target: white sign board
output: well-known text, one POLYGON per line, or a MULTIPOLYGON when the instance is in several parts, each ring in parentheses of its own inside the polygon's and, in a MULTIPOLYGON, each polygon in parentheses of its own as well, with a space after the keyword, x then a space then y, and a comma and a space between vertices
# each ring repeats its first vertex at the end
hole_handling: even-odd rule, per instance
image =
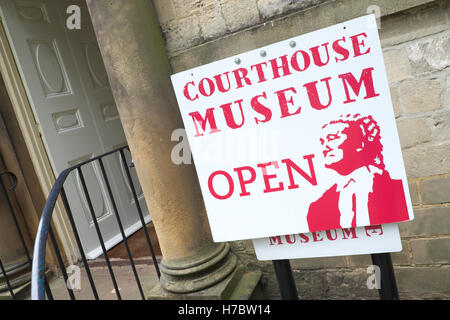
POLYGON ((384 225, 370 226, 353 228, 321 231, 263 238, 253 240, 254 249, 258 260, 273 260, 338 256, 351 255, 397 252, 402 250, 401 240, 397 224, 386 224, 384 225))
POLYGON ((406 177, 375 18, 369 15, 250 51, 173 75, 172 80, 198 176, 214 241, 226 241, 260 238, 283 234, 289 234, 400 222, 412 219, 413 215, 406 177))

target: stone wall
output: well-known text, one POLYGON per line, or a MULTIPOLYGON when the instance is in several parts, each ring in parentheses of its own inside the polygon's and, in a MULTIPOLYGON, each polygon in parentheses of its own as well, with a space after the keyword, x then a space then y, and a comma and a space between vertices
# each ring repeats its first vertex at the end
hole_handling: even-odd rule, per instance
MULTIPOLYGON (((378 3, 381 9, 381 23, 380 36, 403 153, 415 215, 415 221, 400 224, 403 247, 401 252, 392 254, 401 298, 450 298, 450 67, 450 7, 447 1, 353 1, 349 0, 333 1, 308 0, 304 1, 274 0, 154 0, 172 66, 175 72, 206 63, 363 15, 370 4, 378 3)), ((378 298, 377 291, 367 289, 367 267, 372 264, 369 255, 291 260, 300 295, 305 298, 317 299, 340 298, 378 298)), ((247 265, 263 268, 263 288, 268 297, 278 297, 279 293, 271 264, 257 261, 250 241, 233 243, 234 250, 247 265)))
POLYGON ((290 0, 153 0, 155 6, 166 43, 169 54, 173 54, 191 47, 226 35, 257 24, 266 21, 270 18, 304 8, 314 6, 326 0, 304 0, 300 1, 290 0))

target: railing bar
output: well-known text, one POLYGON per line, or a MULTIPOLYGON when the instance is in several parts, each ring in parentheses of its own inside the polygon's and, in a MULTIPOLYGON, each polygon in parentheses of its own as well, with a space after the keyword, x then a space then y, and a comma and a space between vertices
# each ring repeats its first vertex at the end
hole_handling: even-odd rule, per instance
POLYGON ((7 286, 11 296, 13 300, 16 300, 16 298, 8 277, 5 269, 1 260, 0 258, 0 269, 4 276, 5 280, 7 286))
POLYGON ((122 164, 126 172, 127 178, 130 185, 133 196, 136 206, 143 228, 144 232, 151 254, 155 269, 157 273, 158 278, 160 278, 160 272, 156 257, 152 246, 145 222, 139 202, 131 176, 129 170, 127 166, 126 159, 122 148, 119 150, 122 160, 122 164))
MULTIPOLYGON (((20 239, 25 252, 28 263, 31 268, 32 264, 32 260, 28 249, 25 242, 24 237, 18 222, 17 218, 13 209, 12 204, 7 193, 6 187, 5 187, 1 178, 1 175, 6 174, 10 175, 13 180, 13 184, 10 188, 11 191, 17 184, 17 177, 12 173, 7 171, 0 174, 0 183, 5 199, 6 197, 8 207, 12 217, 20 239)), ((45 277, 45 283, 46 285, 45 290, 49 299, 49 300, 53 300, 53 296, 45 277)), ((5 273, 5 279, 7 278, 5 273)))
POLYGON ((45 275, 44 276, 44 280, 45 292, 47 295, 48 300, 54 300, 54 298, 49 285, 48 282, 48 281, 45 275))
POLYGON ((107 265, 118 299, 121 300, 121 296, 116 281, 113 270, 110 263, 105 246, 104 247, 104 242, 97 220, 89 194, 86 185, 84 177, 82 171, 81 167, 78 167, 77 170, 79 174, 83 190, 93 221, 99 240, 107 265))
MULTIPOLYGON (((13 209, 12 204, 9 198, 5 187, 3 183, 3 181, 1 181, 1 185, 3 193, 7 201, 7 203, 16 228, 27 258, 28 262, 31 267, 32 262, 30 254, 25 242, 23 234, 21 230, 13 209)), ((16 179, 14 175, 13 174, 14 179, 16 179)))
POLYGON ((52 244, 53 244, 59 266, 61 270, 63 277, 69 296, 71 300, 76 300, 72 289, 67 286, 68 282, 67 283, 68 278, 64 263, 63 262, 60 252, 59 246, 58 245, 51 227, 49 227, 49 233, 52 244))
POLYGON ((289 260, 287 259, 280 260, 272 260, 273 265, 280 291, 281 299, 284 300, 298 300, 298 293, 289 260))
POLYGON ((45 293, 47 289, 46 283, 45 270, 46 242, 47 244, 48 233, 54 208, 61 189, 70 171, 66 169, 62 171, 56 180, 49 194, 41 215, 34 245, 31 282, 31 296, 33 300, 45 300, 45 293))
POLYGON ((116 217, 117 221, 124 243, 130 262, 133 271, 137 284, 140 294, 143 300, 145 300, 145 296, 142 288, 138 274, 129 248, 127 239, 121 221, 113 195, 111 188, 102 159, 99 157, 98 161, 100 165, 102 173, 107 189, 113 208, 114 213, 116 217))
MULTIPOLYGON (((45 299, 46 294, 49 299, 53 300, 53 296, 45 273, 45 254, 46 240, 48 236, 50 224, 50 220, 58 197, 61 194, 80 252, 95 299, 99 299, 97 291, 85 255, 78 232, 77 231, 69 203, 63 188, 63 185, 69 174, 75 169, 79 171, 83 189, 96 230, 106 261, 117 296, 121 299, 115 276, 107 253, 101 232, 86 185, 81 168, 83 165, 119 151, 124 162, 125 168, 139 215, 158 276, 160 279, 160 271, 145 223, 141 208, 136 194, 136 190, 129 171, 126 165, 123 149, 129 149, 128 145, 119 148, 82 162, 64 170, 60 173, 54 184, 46 202, 41 216, 34 248, 31 264, 32 266, 32 299, 36 300, 45 299)), ((19 232, 22 236, 23 245, 28 258, 31 260, 31 257, 24 241, 20 228, 18 228, 19 232)), ((139 279, 138 286, 142 286, 139 279)), ((130 257, 132 258, 130 250, 130 257)))
POLYGON ((62 187, 61 190, 61 197, 73 231, 77 245, 80 251, 81 258, 86 271, 87 276, 94 296, 95 300, 99 300, 99 298, 94 281, 93 280, 87 260, 81 242, 74 220, 72 212, 68 202, 64 187, 62 187))
POLYGON ((107 156, 116 152, 123 149, 128 148, 128 146, 125 146, 118 148, 100 155, 89 159, 79 163, 65 170, 70 170, 77 169, 83 166, 84 165, 99 159, 100 158, 107 156))
POLYGON ((380 268, 380 272, 379 282, 380 287, 379 292, 380 300, 399 300, 399 296, 396 282, 394 270, 390 253, 380 253, 376 254, 371 254, 373 264, 380 268))

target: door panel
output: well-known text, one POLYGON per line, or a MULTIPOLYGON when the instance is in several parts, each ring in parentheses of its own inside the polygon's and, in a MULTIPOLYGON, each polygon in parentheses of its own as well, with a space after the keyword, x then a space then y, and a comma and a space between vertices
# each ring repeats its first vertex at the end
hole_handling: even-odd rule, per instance
MULTIPOLYGON (((87 9, 83 1, 76 0, 0 0, 0 7, 3 21, 23 80, 52 165, 56 176, 66 168, 125 144, 126 140, 121 124, 87 9), (67 5, 78 4, 81 9, 82 30, 68 30, 65 26, 67 5)), ((83 167, 83 172, 103 237, 109 248, 120 240, 120 234, 98 163, 83 167)), ((93 258, 101 254, 98 239, 80 182, 80 179, 74 171, 66 185, 66 191, 87 257, 93 258)), ((130 201, 130 192, 120 161, 110 155, 104 162, 122 222, 128 233, 135 231, 139 219, 134 201, 130 201)), ((145 216, 149 214, 142 195, 139 200, 145 216)), ((130 169, 136 189, 140 189, 134 169, 130 169)))

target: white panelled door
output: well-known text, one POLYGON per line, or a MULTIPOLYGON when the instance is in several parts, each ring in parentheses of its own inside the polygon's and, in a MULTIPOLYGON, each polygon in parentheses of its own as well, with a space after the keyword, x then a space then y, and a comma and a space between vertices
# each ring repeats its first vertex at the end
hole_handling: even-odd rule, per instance
MULTIPOLYGON (((83 0, 0 0, 1 17, 12 48, 51 162, 56 176, 66 168, 126 144, 126 139, 121 124, 87 9, 83 0), (70 30, 66 29, 66 19, 71 15, 66 13, 67 6, 76 4, 81 8, 81 29, 70 30)), ((98 162, 83 167, 83 174, 106 247, 110 248, 122 240, 98 162)), ((74 171, 66 182, 65 188, 86 255, 90 259, 96 258, 102 253, 91 215, 84 195, 79 176, 74 171)), ((114 154, 104 160, 105 166, 123 225, 128 235, 139 229, 141 225, 129 184, 119 154, 114 154)), ((148 223, 150 218, 134 168, 130 169, 139 199, 139 202, 148 223)), ((131 162, 130 154, 126 150, 127 164, 131 162)))

